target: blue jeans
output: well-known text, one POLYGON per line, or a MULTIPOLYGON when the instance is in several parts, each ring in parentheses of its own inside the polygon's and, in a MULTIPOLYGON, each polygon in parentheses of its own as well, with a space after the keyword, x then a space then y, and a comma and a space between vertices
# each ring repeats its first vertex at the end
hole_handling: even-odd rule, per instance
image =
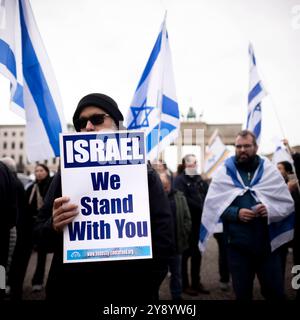
POLYGON ((267 252, 264 254, 257 255, 246 250, 229 245, 227 250, 229 267, 232 278, 232 284, 237 300, 252 300, 253 283, 256 274, 261 286, 261 294, 268 300, 280 300, 284 299, 284 282, 282 268, 281 255, 280 248, 271 253, 272 252, 267 252))

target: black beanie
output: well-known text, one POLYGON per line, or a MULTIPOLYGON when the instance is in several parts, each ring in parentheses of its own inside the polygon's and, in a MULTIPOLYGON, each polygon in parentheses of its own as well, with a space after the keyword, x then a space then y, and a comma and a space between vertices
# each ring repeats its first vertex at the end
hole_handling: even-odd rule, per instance
MULTIPOLYGON (((122 114, 119 109, 117 104, 113 99, 108 96, 104 94, 97 93, 93 93, 85 96, 80 100, 73 116, 73 123, 75 127, 75 123, 75 122, 79 117, 84 108, 88 106, 93 106, 98 107, 102 109, 108 113, 113 119, 119 129, 119 122, 122 122, 124 119, 122 114)), ((78 131, 76 127, 75 128, 76 130, 77 131, 78 131)))

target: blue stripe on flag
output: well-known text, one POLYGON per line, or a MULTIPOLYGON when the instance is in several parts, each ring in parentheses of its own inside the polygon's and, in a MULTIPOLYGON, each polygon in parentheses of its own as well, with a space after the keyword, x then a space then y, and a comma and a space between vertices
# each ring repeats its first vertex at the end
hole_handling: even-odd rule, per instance
POLYGON ((199 239, 201 242, 205 242, 204 241, 208 233, 208 231, 203 224, 201 224, 200 229, 199 239))
POLYGON ((167 114, 174 117, 179 119, 179 111, 177 102, 171 99, 165 95, 163 95, 162 100, 162 113, 167 114))
POLYGON ((262 88, 260 83, 259 81, 249 93, 248 96, 248 105, 262 90, 262 88))
POLYGON ((150 131, 146 137, 146 141, 147 153, 158 144, 158 135, 159 125, 157 125, 150 131))
POLYGON ((253 132, 257 139, 260 135, 261 131, 261 119, 255 126, 253 130, 253 132))
MULTIPOLYGON (((14 77, 17 81, 16 66, 16 62, 15 57, 13 52, 7 43, 1 39, 0 40, 0 64, 2 64, 7 67, 9 71, 14 77)), ((21 107, 24 108, 23 97, 23 87, 18 83, 17 82, 17 87, 15 92, 13 96, 12 97, 12 101, 21 107)))
POLYGON ((146 138, 147 152, 147 153, 151 151, 154 147, 156 147, 159 141, 161 141, 174 130, 176 129, 176 127, 170 124, 163 121, 160 122, 160 126, 159 128, 159 124, 152 129, 148 134, 146 138), (160 135, 160 140, 158 136, 158 135, 160 135))
POLYGON ((0 40, 0 63, 6 66, 7 68, 12 74, 15 78, 17 78, 16 69, 16 64, 15 57, 13 52, 7 43, 1 39, 0 40))
POLYGON ((294 228, 295 218, 295 211, 288 216, 282 220, 277 222, 272 222, 274 223, 269 224, 269 233, 270 239, 271 241, 278 236, 294 228))
POLYGON ((247 116, 247 123, 246 128, 250 127, 249 126, 249 124, 251 117, 251 112, 249 112, 247 116))
POLYGON ((12 98, 12 101, 24 109, 23 92, 23 88, 18 82, 17 84, 17 88, 12 98))
POLYGON ((255 180, 251 181, 250 187, 251 187, 259 183, 259 182, 262 177, 264 170, 264 166, 263 168, 264 162, 265 160, 261 158, 260 157, 260 162, 257 170, 257 174, 254 179, 255 180))
POLYGON ((62 130, 59 116, 49 88, 46 81, 44 74, 35 52, 25 23, 23 10, 21 0, 20 3, 20 13, 22 33, 22 44, 23 50, 22 54, 23 60, 23 73, 29 89, 34 100, 46 131, 52 148, 57 157, 59 154, 59 134, 62 130))
POLYGON ((225 164, 226 170, 226 174, 230 176, 235 186, 239 188, 243 188, 243 186, 238 179, 237 174, 237 170, 234 162, 235 157, 233 156, 227 159, 226 158, 225 164))
POLYGON ((251 57, 252 61, 252 62, 256 67, 256 61, 254 53, 251 47, 251 49, 250 49, 249 47, 249 53, 251 57))
POLYGON ((160 131, 160 141, 161 141, 174 130, 176 129, 176 127, 169 123, 162 121, 161 120, 160 131))
POLYGON ((151 71, 152 68, 159 54, 161 48, 162 32, 163 31, 161 31, 158 36, 154 46, 153 48, 149 59, 143 73, 136 90, 137 91, 138 89, 145 80, 151 71))

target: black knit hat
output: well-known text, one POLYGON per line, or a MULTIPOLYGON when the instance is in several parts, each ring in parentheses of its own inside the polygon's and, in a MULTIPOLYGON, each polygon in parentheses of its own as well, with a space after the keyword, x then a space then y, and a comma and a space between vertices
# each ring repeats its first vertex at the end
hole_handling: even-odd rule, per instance
MULTIPOLYGON (((108 113, 113 119, 119 129, 119 122, 122 122, 124 119, 122 114, 119 109, 117 104, 113 99, 108 96, 104 94, 97 93, 93 93, 85 96, 80 100, 73 116, 73 121, 74 127, 76 121, 85 107, 92 106, 98 107, 102 109, 108 113)), ((76 131, 80 131, 76 128, 75 126, 76 131)))

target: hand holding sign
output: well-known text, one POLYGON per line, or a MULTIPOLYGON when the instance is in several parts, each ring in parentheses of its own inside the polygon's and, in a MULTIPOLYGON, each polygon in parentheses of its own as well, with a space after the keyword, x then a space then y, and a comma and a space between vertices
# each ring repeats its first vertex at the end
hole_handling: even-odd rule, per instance
POLYGON ((53 210, 52 215, 53 220, 52 224, 55 231, 62 231, 64 227, 72 221, 78 213, 78 206, 74 204, 68 203, 70 199, 69 197, 64 196, 54 200, 53 210))

